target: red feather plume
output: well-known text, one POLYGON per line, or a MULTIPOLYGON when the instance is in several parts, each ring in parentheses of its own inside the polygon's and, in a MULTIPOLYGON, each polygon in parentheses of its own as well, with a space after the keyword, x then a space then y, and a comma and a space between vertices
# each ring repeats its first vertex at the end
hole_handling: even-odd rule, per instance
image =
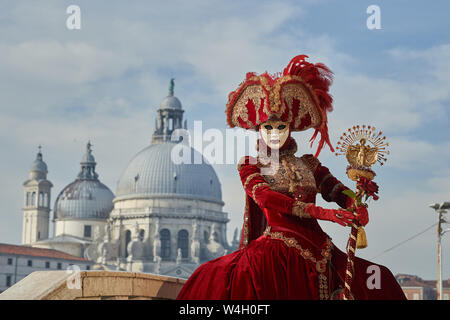
POLYGON ((292 59, 283 72, 283 76, 288 75, 293 75, 301 77, 305 83, 309 84, 319 101, 319 107, 323 115, 324 115, 322 124, 317 128, 310 141, 312 145, 319 132, 321 133, 321 138, 315 156, 318 156, 325 143, 327 143, 333 153, 334 150, 330 142, 328 133, 326 112, 332 112, 333 108, 332 104, 333 99, 329 92, 329 88, 333 81, 333 72, 328 67, 321 63, 312 64, 304 59, 309 57, 306 55, 298 55, 292 59))

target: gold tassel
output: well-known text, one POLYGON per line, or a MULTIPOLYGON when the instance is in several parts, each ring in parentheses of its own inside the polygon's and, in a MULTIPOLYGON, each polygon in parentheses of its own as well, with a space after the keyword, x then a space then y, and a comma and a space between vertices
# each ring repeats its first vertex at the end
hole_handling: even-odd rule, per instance
POLYGON ((357 236, 356 247, 356 248, 360 249, 368 247, 367 246, 367 240, 365 231, 363 227, 361 225, 358 230, 357 236))

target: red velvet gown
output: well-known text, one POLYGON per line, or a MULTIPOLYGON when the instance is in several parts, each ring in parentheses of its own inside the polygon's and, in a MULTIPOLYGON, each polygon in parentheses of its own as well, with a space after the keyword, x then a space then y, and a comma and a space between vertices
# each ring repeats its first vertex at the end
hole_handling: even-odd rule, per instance
MULTIPOLYGON (((274 175, 265 176, 261 174, 262 165, 253 158, 244 157, 238 167, 242 182, 247 195, 243 227, 241 237, 240 250, 205 263, 198 267, 188 280, 176 299, 204 300, 211 299, 217 300, 238 299, 267 300, 310 299, 318 300, 340 299, 343 291, 347 258, 346 254, 334 246, 329 237, 321 228, 315 218, 301 218, 291 214, 294 200, 299 200, 308 205, 315 202, 316 195, 319 191, 326 201, 332 201, 344 208, 348 207, 351 200, 341 192, 347 188, 330 174, 329 170, 325 167, 312 155, 305 155, 299 158, 294 156, 297 146, 291 137, 287 147, 282 148, 279 155, 281 164, 278 172, 274 175), (293 167, 297 172, 296 177, 290 174, 293 167)), ((354 273, 351 289, 354 299, 406 299, 402 290, 391 272, 384 266, 356 257, 354 263, 354 273), (368 273, 367 268, 373 265, 379 266, 381 279, 380 288, 369 289, 366 283, 373 271, 368 273)))

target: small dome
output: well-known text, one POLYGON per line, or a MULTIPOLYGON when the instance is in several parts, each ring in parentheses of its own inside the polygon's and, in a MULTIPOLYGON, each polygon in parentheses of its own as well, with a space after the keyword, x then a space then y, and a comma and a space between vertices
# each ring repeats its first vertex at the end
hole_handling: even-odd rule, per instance
POLYGON ((42 155, 40 159, 36 159, 33 163, 30 171, 34 171, 46 173, 48 172, 48 169, 46 164, 43 160, 42 162, 42 155))
POLYGON ((174 95, 174 80, 173 77, 170 81, 169 92, 167 97, 162 101, 160 105, 160 109, 165 109, 169 108, 174 109, 182 109, 182 107, 181 103, 178 98, 177 99, 174 95))
POLYGON ((46 164, 43 160, 41 149, 43 147, 39 146, 39 150, 36 156, 36 158, 31 167, 30 171, 40 172, 44 173, 48 173, 48 169, 46 164))
POLYGON ((173 96, 168 96, 161 102, 160 107, 160 109, 165 109, 169 108, 176 109, 182 109, 182 107, 181 103, 177 97, 173 96))
POLYGON ((191 164, 175 164, 172 160, 171 156, 172 150, 177 144, 173 142, 165 142, 158 144, 152 144, 137 154, 130 162, 128 166, 123 173, 118 183, 116 195, 118 200, 132 199, 138 197, 153 197, 170 195, 175 196, 210 201, 222 204, 221 186, 213 167, 205 162, 205 160, 195 149, 191 148, 191 164), (194 164, 195 156, 204 161, 200 164, 194 164))
POLYGON ((55 203, 54 214, 54 219, 107 219, 113 208, 113 202, 114 195, 109 188, 97 180, 93 180, 77 179, 62 190, 58 196, 55 203))
POLYGON ((47 179, 46 178, 48 172, 48 169, 46 164, 43 160, 42 154, 41 151, 41 146, 39 146, 39 151, 32 165, 29 173, 30 179, 39 180, 47 179))
POLYGON ((98 175, 95 171, 96 164, 91 149, 92 143, 87 142, 86 152, 82 158, 81 165, 81 170, 75 181, 71 183, 62 190, 55 201, 54 215, 54 219, 107 219, 113 208, 113 203, 114 195, 108 187, 101 183, 98 179, 98 175))

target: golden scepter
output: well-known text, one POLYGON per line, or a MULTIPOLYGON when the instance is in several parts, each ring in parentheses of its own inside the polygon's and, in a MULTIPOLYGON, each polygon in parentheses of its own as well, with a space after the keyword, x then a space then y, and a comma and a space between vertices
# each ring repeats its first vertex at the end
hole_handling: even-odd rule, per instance
MULTIPOLYGON (((386 142, 386 138, 380 130, 377 134, 375 127, 363 125, 361 127, 358 125, 350 128, 341 136, 336 148, 336 155, 345 155, 349 163, 346 172, 349 178, 356 182, 356 192, 349 190, 344 191, 345 194, 354 199, 354 206, 350 210, 356 213, 356 208, 360 206, 368 207, 366 202, 370 197, 377 201, 378 186, 372 181, 376 174, 370 167, 378 161, 382 166, 386 161, 386 155, 390 154, 387 148, 390 145, 386 142)), ((347 245, 347 266, 343 299, 348 300, 353 299, 350 289, 352 279, 354 272, 354 266, 353 262, 356 248, 363 248, 367 247, 367 241, 364 229, 358 222, 354 221, 352 227, 349 239, 347 245)))

